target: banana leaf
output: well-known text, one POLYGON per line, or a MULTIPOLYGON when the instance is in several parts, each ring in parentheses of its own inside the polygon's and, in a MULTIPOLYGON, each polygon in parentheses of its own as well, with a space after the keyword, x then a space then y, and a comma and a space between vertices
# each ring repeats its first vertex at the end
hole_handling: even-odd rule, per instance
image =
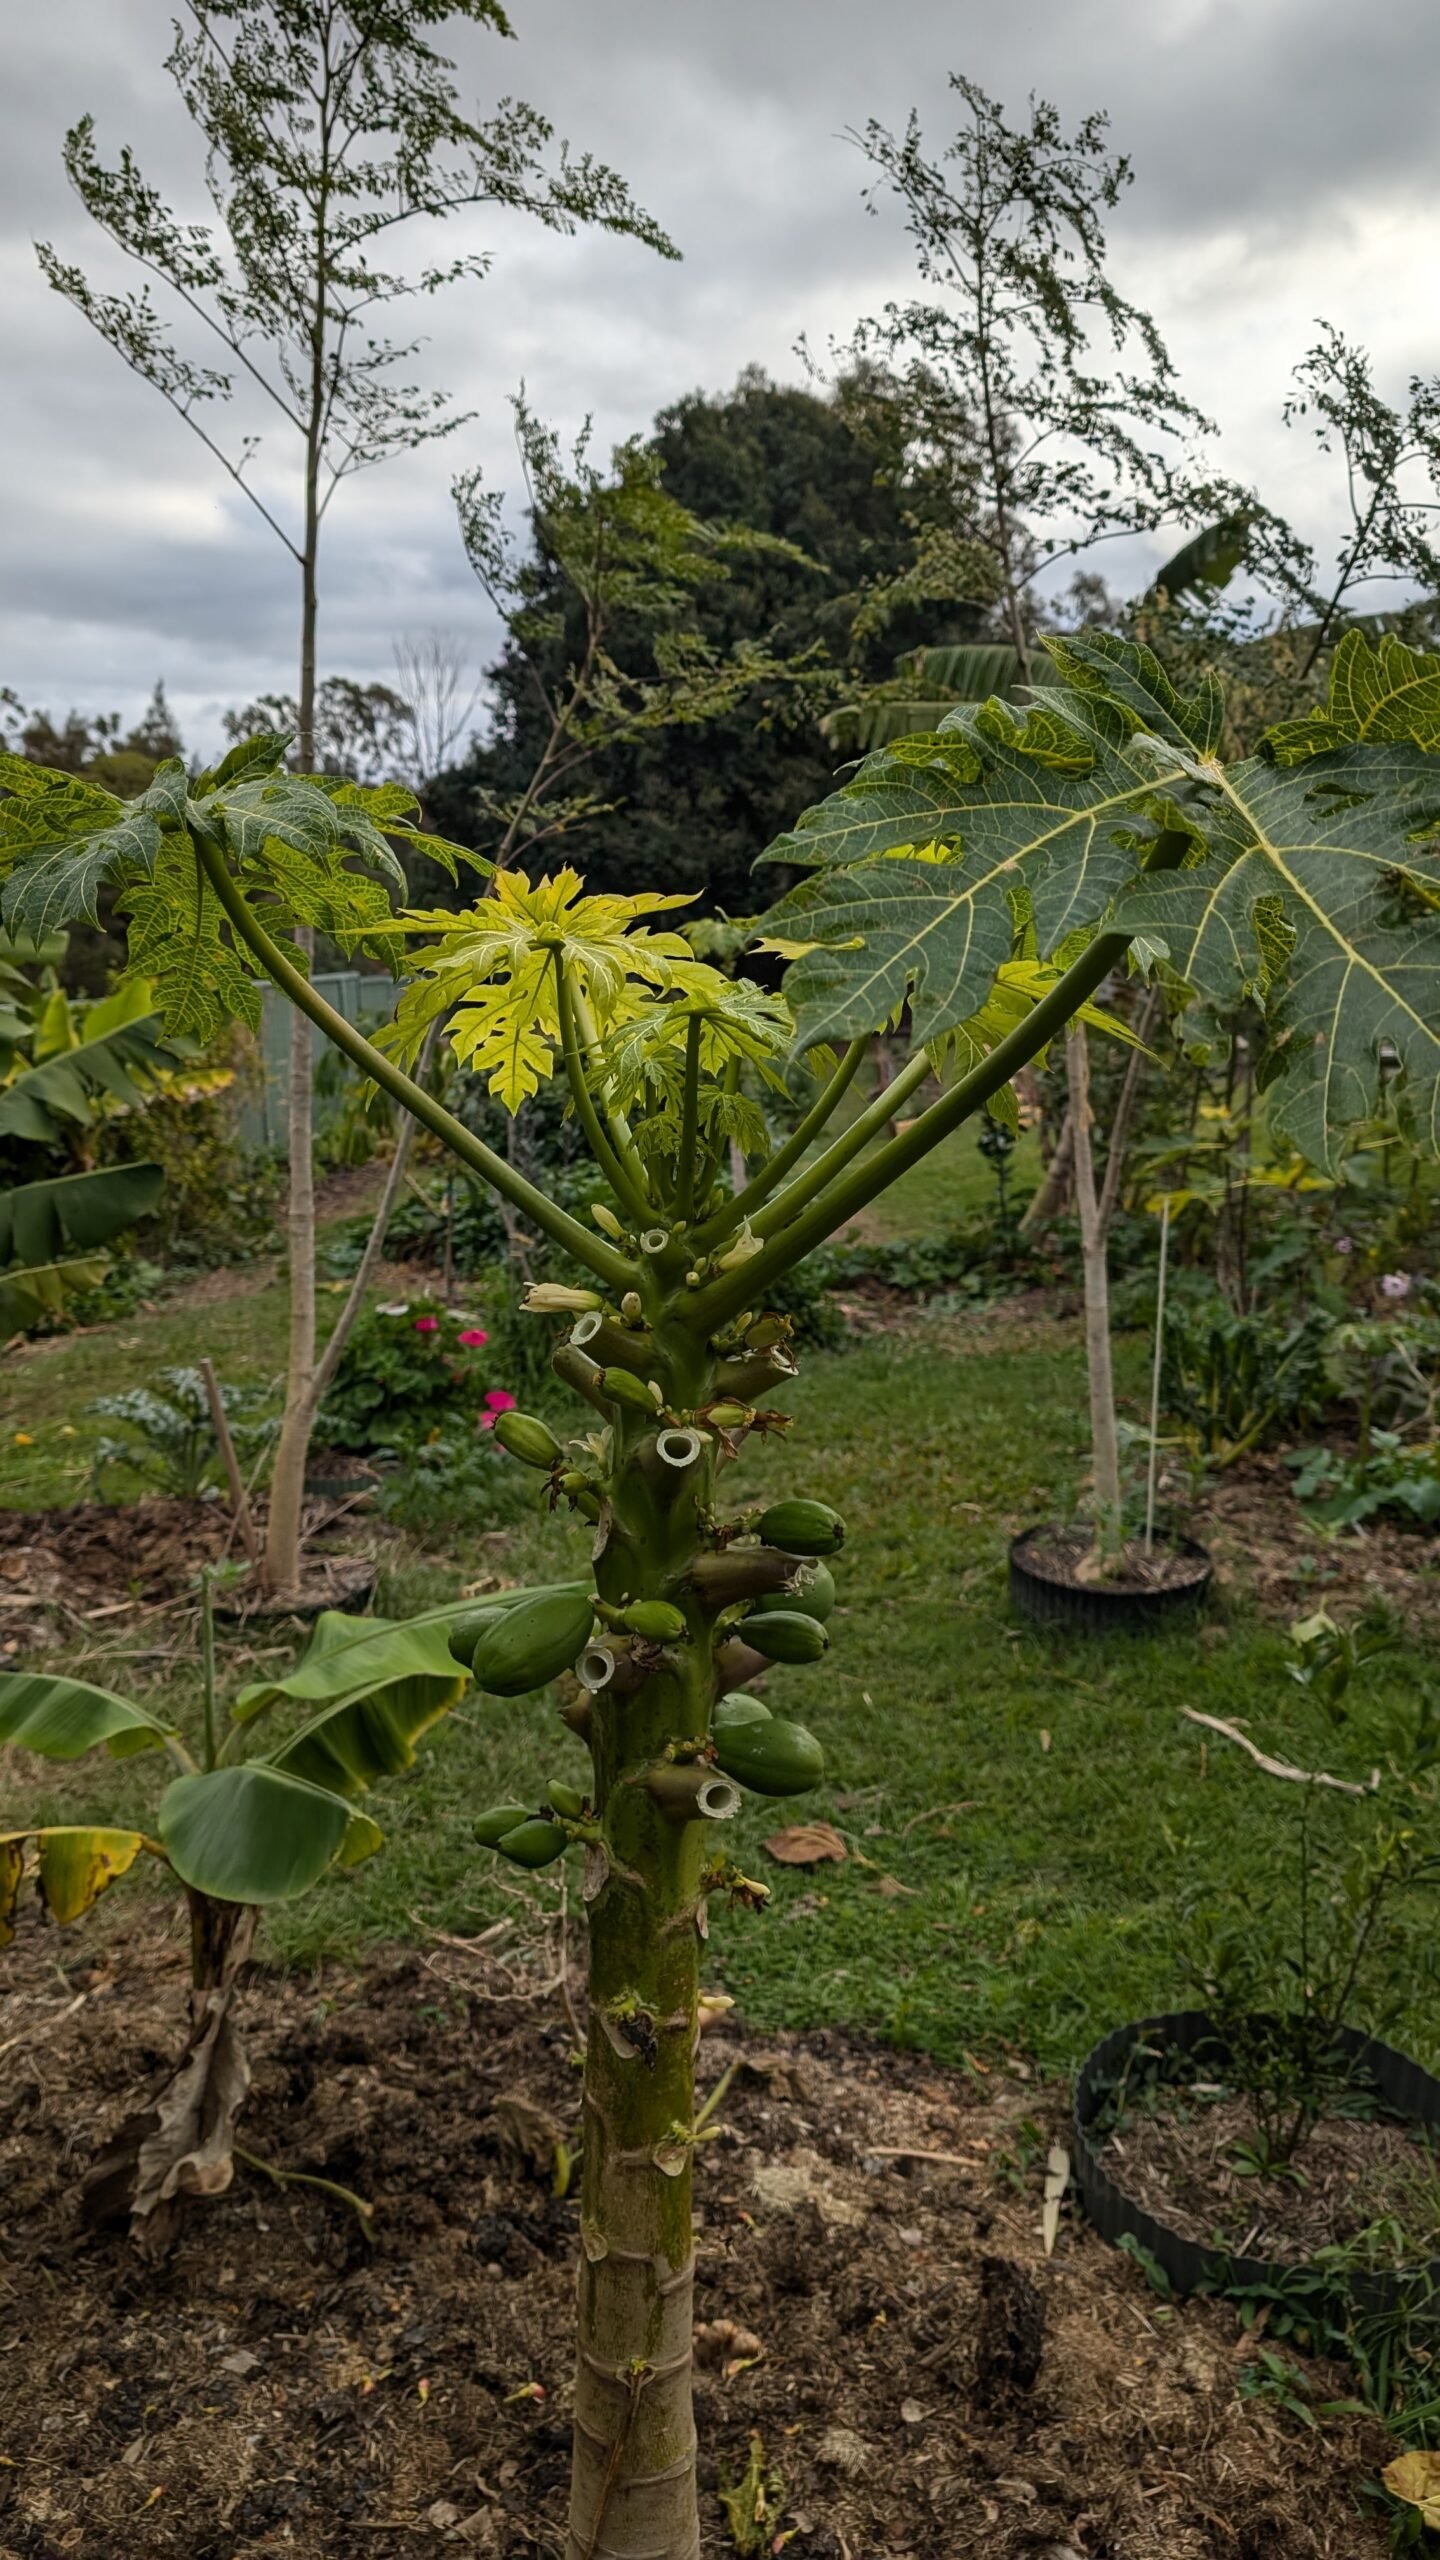
POLYGON ((164 1850, 143 1834, 129 1829, 65 1825, 0 1834, 0 1948, 14 1940, 14 1918, 24 1871, 26 1846, 33 1841, 37 1850, 39 1887, 46 1906, 57 1923, 63 1926, 89 1909, 117 1876, 124 1874, 143 1850, 163 1859, 164 1850))
POLYGON ((60 1316, 71 1297, 99 1285, 111 1265, 105 1255, 93 1255, 47 1265, 12 1269, 0 1275, 0 1332, 20 1332, 35 1326, 47 1316, 60 1316))
POLYGON ((338 1796, 260 1761, 177 1778, 166 1790, 159 1807, 159 1832, 171 1864, 184 1883, 214 1899, 261 1905, 292 1899, 310 1889, 333 1864, 353 1865, 379 1848, 383 1839, 377 1825, 365 1815, 352 1814, 338 1796))
POLYGON ((0 1193, 0 1264, 13 1259, 26 1269, 53 1264, 56 1255, 67 1244, 84 1251, 100 1247, 155 1208, 164 1192, 164 1167, 148 1162, 110 1167, 28 1183, 0 1193))
POLYGON ((0 1676, 0 1744, 11 1743, 60 1762, 73 1760, 104 1744, 113 1758, 124 1758, 164 1744, 168 1729, 146 1710, 99 1687, 62 1676, 13 1673, 0 1676))

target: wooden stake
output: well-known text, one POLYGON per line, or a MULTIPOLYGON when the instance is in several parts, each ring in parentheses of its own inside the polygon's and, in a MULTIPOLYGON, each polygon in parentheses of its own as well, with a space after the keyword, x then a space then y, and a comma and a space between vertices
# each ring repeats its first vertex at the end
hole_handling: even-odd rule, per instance
POLYGON ((252 1566, 258 1564, 260 1552, 258 1539, 216 1373, 210 1357, 205 1357, 199 1365, 226 1475, 236 1525, 252 1566))

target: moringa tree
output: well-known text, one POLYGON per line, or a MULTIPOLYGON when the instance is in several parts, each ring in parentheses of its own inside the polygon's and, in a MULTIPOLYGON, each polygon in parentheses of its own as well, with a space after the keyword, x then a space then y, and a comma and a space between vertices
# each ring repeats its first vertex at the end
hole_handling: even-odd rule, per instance
POLYGON ((939 158, 928 157, 916 114, 898 134, 872 118, 854 138, 875 172, 865 197, 872 214, 884 189, 900 199, 925 293, 860 324, 849 359, 874 399, 894 407, 912 467, 935 493, 949 487, 949 510, 933 524, 914 571, 947 582, 930 590, 990 604, 1028 682, 1035 636, 1031 576, 1047 558, 1081 554, 1100 541, 1219 508, 1220 484, 1191 490, 1182 465, 1183 445, 1209 424, 1182 394, 1156 321, 1122 294, 1109 275, 1105 223, 1134 176, 1128 160, 1109 149, 1107 117, 1093 113, 1068 135, 1053 105, 1032 97, 1027 123, 1017 126, 975 80, 956 73, 949 82, 964 111, 958 133, 939 158))
POLYGON ((737 1475, 750 1440, 787 1430, 793 1360, 770 1294, 780 1278, 1006 1086, 1128 960, 1166 950, 1169 971, 1218 1013, 1249 988, 1269 1024, 1272 1113, 1320 1161, 1334 1161, 1350 1115, 1373 1108, 1386 1055, 1417 1138, 1440 1138, 1440 762, 1440 678, 1429 665, 1347 639, 1328 717, 1280 731, 1260 754, 1227 767, 1215 752, 1225 706, 1212 682, 1181 698, 1148 652, 1093 634, 1051 645, 1059 681, 1017 712, 997 701, 953 713, 939 733, 882 748, 771 851, 807 875, 770 917, 771 948, 789 959, 782 993, 720 975, 664 924, 667 896, 587 897, 577 875, 502 872, 473 908, 390 918, 380 883, 391 800, 286 777, 270 740, 195 778, 168 767, 146 798, 77 833, 63 782, 5 765, 21 797, 0 805, 1 916, 33 928, 80 909, 107 880, 164 985, 181 966, 220 988, 256 967, 457 1157, 574 1257, 584 1283, 536 1290, 534 1312, 568 1320, 554 1367, 582 1408, 568 1444, 536 1416, 509 1416, 499 1433, 594 1529, 593 1588, 481 1612, 464 1639, 478 1689, 504 1699, 576 1666, 582 1694, 563 1714, 589 1755, 584 1781, 537 1780, 531 1799, 482 1812, 476 1835, 504 1858, 534 1868, 583 1851, 590 1958, 574 2467, 568 2560, 696 2560, 699 2537, 690 2382, 695 2045, 709 1901, 765 1902, 722 1844, 739 1792, 800 1793, 824 1772, 816 1737, 748 1692, 769 1667, 821 1659, 840 1521, 816 1501, 746 1502, 737 1475), (558 1075, 619 1207, 579 1222, 451 1116, 407 1069, 435 1024, 511 1107, 558 1075), (286 935, 321 894, 337 924, 415 945, 391 1034, 373 1044, 318 996, 286 935), (794 1130, 736 1191, 725 1181, 729 1135, 746 1121, 741 1068, 776 1076, 797 1050, 814 1068, 813 1099, 794 1130), (880 1097, 847 1121, 840 1112, 871 1037, 909 1004, 915 1053, 880 1097), (879 1133, 938 1069, 943 1091, 893 1138, 879 1133))
MULTIPOLYGON (((674 257, 673 246, 614 171, 588 154, 573 157, 534 108, 507 98, 482 122, 461 112, 452 64, 431 37, 464 23, 508 39, 514 31, 496 0, 186 0, 166 66, 203 147, 213 224, 193 223, 167 204, 126 148, 112 168, 99 159, 93 117, 82 118, 65 139, 66 170, 87 212, 146 278, 134 293, 103 292, 49 243, 37 252, 45 275, 201 441, 288 555, 299 578, 298 757, 303 771, 316 764, 316 658, 321 530, 333 498, 346 479, 453 431, 463 420, 448 397, 408 377, 419 342, 384 335, 385 316, 395 305, 486 274, 489 257, 473 250, 399 271, 387 263, 407 226, 439 227, 476 206, 519 211, 562 233, 593 224, 674 257), (260 469, 264 429, 279 431, 293 455, 295 489, 260 469), (225 437, 217 414, 238 395, 259 424, 225 437), (166 291, 190 336, 174 340, 152 299, 151 279, 166 291)), ((305 1460, 324 1385, 317 1363, 312 1148, 312 1032, 297 1017, 290 1055, 288 1219, 290 1306, 286 1405, 272 1480, 265 1575, 279 1589, 298 1584, 305 1460)), ((314 921, 295 920, 304 948, 314 921)))

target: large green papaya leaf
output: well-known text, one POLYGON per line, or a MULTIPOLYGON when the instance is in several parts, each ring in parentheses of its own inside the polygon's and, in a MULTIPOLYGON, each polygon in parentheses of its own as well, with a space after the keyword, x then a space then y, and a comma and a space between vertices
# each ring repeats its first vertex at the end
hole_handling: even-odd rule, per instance
POLYGON ((33 1842, 37 1853, 38 1884, 44 1903, 57 1923, 63 1926, 90 1908, 112 1881, 127 1871, 142 1850, 163 1859, 161 1846, 136 1831, 109 1827, 49 1826, 0 1835, 0 1948, 13 1942, 14 1918, 24 1873, 26 1846, 33 1842))
POLYGON ((774 844, 767 859, 824 866, 766 917, 766 932, 797 951, 785 987, 797 1017, 798 1045, 852 1039, 885 1026, 909 998, 917 1042, 934 1040, 977 1014, 1016 944, 1017 900, 1023 899, 1042 961, 1077 932, 1096 926, 1136 871, 1135 830, 1149 800, 1194 779, 1197 758, 1189 741, 1156 739, 1100 697, 1046 693, 1020 721, 997 702, 950 716, 943 732, 872 755, 857 776, 774 844))
POLYGON ((381 1844, 378 1828, 365 1817, 353 1817, 339 1797, 261 1761, 176 1778, 162 1796, 158 1819, 161 1838, 172 1864, 184 1883, 217 1899, 262 1905, 294 1898, 309 1889, 333 1863, 352 1864, 381 1844))
POLYGON ((148 1162, 121 1165, 22 1185, 0 1193, 0 1265, 11 1258, 26 1266, 44 1266, 68 1243, 83 1251, 101 1246, 155 1208, 164 1192, 165 1174, 162 1165, 148 1162))
POLYGON ((417 1738, 455 1706, 469 1685, 469 1675, 448 1650, 447 1623, 420 1625, 357 1619, 340 1612, 325 1612, 301 1663, 287 1679, 270 1685, 272 1695, 302 1702, 323 1701, 317 1713, 268 1757, 270 1764, 346 1797, 413 1765, 417 1738))
POLYGON ((96 1686, 58 1675, 11 1673, 0 1676, 0 1743, 14 1743, 28 1750, 58 1761, 71 1761, 104 1744, 114 1758, 127 1757, 164 1744, 168 1729, 145 1708, 96 1686))
POLYGON ((1115 925, 1168 948, 1170 965, 1204 1001, 1224 1010, 1248 991, 1263 995, 1270 1024, 1270 1063, 1283 1070, 1270 1092, 1270 1119, 1311 1161, 1338 1170, 1345 1133, 1378 1108, 1382 1048, 1392 1049, 1404 1070, 1403 1107, 1418 1142, 1434 1153, 1440 1146, 1440 858, 1424 836, 1440 822, 1440 768, 1414 747, 1351 746, 1287 769, 1256 758, 1218 775, 1201 820, 1210 853, 1194 866, 1139 882, 1117 902, 1115 925))

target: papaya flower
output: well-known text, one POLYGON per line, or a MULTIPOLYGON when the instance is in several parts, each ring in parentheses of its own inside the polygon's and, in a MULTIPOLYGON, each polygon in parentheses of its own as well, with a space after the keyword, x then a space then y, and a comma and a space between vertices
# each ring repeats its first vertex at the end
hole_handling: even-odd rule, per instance
POLYGON ((543 1282, 529 1286, 522 1302, 523 1311, 544 1314, 578 1314, 601 1309, 604 1303, 599 1294, 591 1290, 552 1282, 543 1282))
POLYGON ((516 1398, 505 1390, 493 1390, 486 1393, 485 1401, 486 1410, 479 1418, 479 1429, 486 1431, 493 1430, 500 1413, 516 1409, 516 1398))

